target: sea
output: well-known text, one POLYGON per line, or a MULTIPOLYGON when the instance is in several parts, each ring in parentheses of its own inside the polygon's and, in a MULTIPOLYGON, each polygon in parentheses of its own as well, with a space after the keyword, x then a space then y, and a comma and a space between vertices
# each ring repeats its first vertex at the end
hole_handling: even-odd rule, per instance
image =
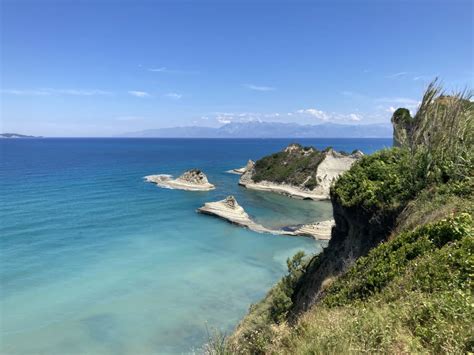
POLYGON ((271 193, 247 190, 237 185, 239 176, 225 172, 245 165, 248 159, 256 159, 277 151, 294 142, 322 149, 328 146, 349 152, 359 149, 367 154, 392 145, 390 139, 182 139, 43 138, 39 139, 0 139, 0 354, 179 354, 200 353, 210 334, 216 332, 229 333, 246 313, 250 305, 259 301, 286 272, 286 260, 301 249, 308 255, 319 254, 327 244, 310 238, 260 234, 196 212, 205 202, 220 200, 231 194, 257 222, 272 228, 329 219, 333 213, 330 202, 302 201, 271 193), (170 174, 177 176, 189 168, 200 168, 217 188, 208 192, 193 192, 160 188, 143 180, 144 176, 152 174, 170 174))

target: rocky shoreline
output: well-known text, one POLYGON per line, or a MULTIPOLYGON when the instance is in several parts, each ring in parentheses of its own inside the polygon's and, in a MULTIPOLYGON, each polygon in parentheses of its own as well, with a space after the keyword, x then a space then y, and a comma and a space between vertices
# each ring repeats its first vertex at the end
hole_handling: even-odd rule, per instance
POLYGON ((201 171, 197 169, 192 169, 187 171, 177 178, 173 179, 172 175, 162 174, 145 176, 144 179, 148 182, 154 183, 158 186, 164 188, 175 189, 179 189, 189 191, 207 191, 215 189, 215 186, 209 182, 206 175, 201 171))
MULTIPOLYGON (((326 200, 330 199, 329 193, 331 184, 344 172, 350 169, 353 163, 363 156, 363 152, 357 151, 349 155, 336 152, 332 148, 324 152, 324 157, 318 166, 316 172, 315 177, 317 184, 313 189, 306 188, 304 184, 300 186, 263 180, 257 182, 253 179, 256 173, 255 163, 249 161, 239 181, 239 185, 249 189, 278 193, 290 197, 299 199, 326 200)), ((287 149, 298 149, 290 145, 287 149)), ((312 177, 308 176, 307 181, 312 177)))
POLYGON ((281 229, 271 229, 255 222, 251 218, 240 205, 239 205, 234 196, 228 196, 226 199, 214 202, 207 202, 201 207, 197 209, 197 212, 218 217, 232 223, 249 229, 256 232, 263 233, 267 233, 277 235, 302 236, 311 237, 318 240, 326 240, 330 239, 332 226, 335 224, 333 220, 318 222, 311 224, 285 227, 281 229))

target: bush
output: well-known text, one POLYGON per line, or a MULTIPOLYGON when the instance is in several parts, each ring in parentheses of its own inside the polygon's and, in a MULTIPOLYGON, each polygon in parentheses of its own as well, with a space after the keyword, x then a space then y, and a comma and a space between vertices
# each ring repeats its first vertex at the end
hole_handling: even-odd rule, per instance
POLYGON ((414 196, 418 190, 422 189, 422 183, 417 186, 412 184, 407 173, 407 168, 409 165, 409 155, 406 150, 393 148, 380 151, 372 155, 363 157, 352 166, 350 170, 343 174, 336 182, 331 191, 332 196, 338 200, 345 207, 362 207, 370 211, 374 211, 378 209, 392 209, 404 203, 414 196))

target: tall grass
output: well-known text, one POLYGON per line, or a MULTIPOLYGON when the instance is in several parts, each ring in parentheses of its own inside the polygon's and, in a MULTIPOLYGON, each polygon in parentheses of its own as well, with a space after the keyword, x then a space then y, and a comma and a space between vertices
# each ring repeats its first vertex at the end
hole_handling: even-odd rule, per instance
POLYGON ((449 180, 459 180, 470 179, 473 173, 474 151, 473 145, 474 141, 474 103, 471 102, 472 92, 465 90, 447 96, 438 80, 436 79, 428 85, 423 97, 419 109, 411 121, 411 126, 408 132, 408 148, 411 152, 413 167, 413 180, 423 179, 428 182, 445 182, 449 180))

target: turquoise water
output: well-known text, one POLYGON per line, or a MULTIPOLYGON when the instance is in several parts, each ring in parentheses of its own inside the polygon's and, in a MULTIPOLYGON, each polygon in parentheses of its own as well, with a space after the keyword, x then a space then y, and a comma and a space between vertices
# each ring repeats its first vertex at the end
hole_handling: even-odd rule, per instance
MULTIPOLYGON (((317 254, 324 245, 308 238, 276 236, 255 233, 194 211, 204 203, 234 194, 241 205, 260 223, 273 227, 327 219, 332 215, 329 202, 300 201, 268 193, 249 191, 237 186, 238 176, 225 173, 228 169, 243 166, 249 158, 257 158, 282 148, 293 140, 58 139, 0 140, 0 258, 1 291, 0 296, 0 353, 5 354, 139 354, 185 353, 198 350, 206 340, 206 327, 230 331, 246 312, 250 304, 259 300, 284 273, 286 259, 300 249, 317 254), (178 174, 192 167, 202 168, 218 189, 210 192, 192 192, 164 189, 143 182, 142 176, 158 173, 178 174)), ((328 145, 349 151, 358 148, 368 152, 390 145, 390 140, 316 140, 298 140, 322 148, 328 145)))

